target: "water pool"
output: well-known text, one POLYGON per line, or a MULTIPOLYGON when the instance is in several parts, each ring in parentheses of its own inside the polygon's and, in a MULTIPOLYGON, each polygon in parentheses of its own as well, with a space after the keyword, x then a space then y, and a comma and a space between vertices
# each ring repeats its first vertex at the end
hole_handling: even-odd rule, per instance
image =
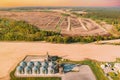
POLYGON ((64 64, 63 66, 64 72, 68 72, 72 70, 76 65, 74 64, 64 64))

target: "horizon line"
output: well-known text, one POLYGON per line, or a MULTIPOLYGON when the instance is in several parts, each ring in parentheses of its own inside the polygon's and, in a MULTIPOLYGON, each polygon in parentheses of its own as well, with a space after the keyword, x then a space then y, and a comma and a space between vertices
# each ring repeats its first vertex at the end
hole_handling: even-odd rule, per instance
POLYGON ((42 7, 40 8, 44 7, 42 8, 47 7, 53 8, 58 7, 60 8, 65 7, 71 8, 69 7, 107 7, 105 8, 114 7, 120 7, 120 6, 13 6, 15 7, 11 6, 13 7, 0 7, 1 8, 25 8, 34 7, 32 8, 38 7, 42 7))

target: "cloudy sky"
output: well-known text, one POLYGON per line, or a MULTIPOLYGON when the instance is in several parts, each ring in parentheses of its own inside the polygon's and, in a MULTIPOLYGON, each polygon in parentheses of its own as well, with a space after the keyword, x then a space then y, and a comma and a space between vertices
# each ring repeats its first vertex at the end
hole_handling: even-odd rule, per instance
POLYGON ((1 0, 0 3, 0 7, 9 7, 24 6, 120 6, 120 0, 1 0))

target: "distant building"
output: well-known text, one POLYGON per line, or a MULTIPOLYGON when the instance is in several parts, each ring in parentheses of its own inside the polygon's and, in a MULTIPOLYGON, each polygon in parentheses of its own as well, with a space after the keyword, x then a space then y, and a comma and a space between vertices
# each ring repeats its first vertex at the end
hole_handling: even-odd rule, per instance
POLYGON ((36 60, 38 59, 35 60, 35 58, 34 56, 33 59, 33 61, 28 61, 29 59, 32 58, 32 57, 29 58, 27 59, 26 60, 26 61, 24 61, 20 62, 20 63, 16 69, 17 74, 55 74, 55 72, 59 70, 57 70, 58 68, 57 67, 57 63, 54 61, 52 61, 51 56, 47 53, 46 57, 45 55, 44 57, 44 61, 42 60, 43 61, 39 61, 39 58, 37 62, 36 60))
POLYGON ((24 68, 22 66, 18 66, 16 70, 18 74, 24 74, 24 68))
POLYGON ((120 74, 120 63, 116 63, 115 62, 114 67, 120 74))
POLYGON ((105 64, 102 64, 100 67, 103 69, 105 69, 105 64))
POLYGON ((33 62, 29 61, 31 62, 21 62, 17 68, 16 70, 18 74, 54 74, 55 72, 56 66, 55 62, 42 62, 36 61, 38 62, 33 62), (26 64, 27 64, 27 65, 26 66, 26 64))

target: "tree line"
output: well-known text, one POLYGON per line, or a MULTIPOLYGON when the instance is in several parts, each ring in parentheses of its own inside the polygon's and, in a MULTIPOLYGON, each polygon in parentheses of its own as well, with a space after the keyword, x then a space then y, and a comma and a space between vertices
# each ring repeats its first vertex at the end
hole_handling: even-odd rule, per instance
MULTIPOLYGON (((44 41, 58 43, 71 43, 78 42, 87 43, 96 41, 105 40, 116 38, 117 37, 109 36, 72 36, 74 37, 68 36, 64 36, 62 35, 58 32, 51 31, 47 31, 41 30, 37 27, 27 23, 28 22, 22 21, 16 21, 11 19, 1 18, 0 21, 0 41, 44 41)), ((117 38, 119 38, 118 36, 117 38)))

